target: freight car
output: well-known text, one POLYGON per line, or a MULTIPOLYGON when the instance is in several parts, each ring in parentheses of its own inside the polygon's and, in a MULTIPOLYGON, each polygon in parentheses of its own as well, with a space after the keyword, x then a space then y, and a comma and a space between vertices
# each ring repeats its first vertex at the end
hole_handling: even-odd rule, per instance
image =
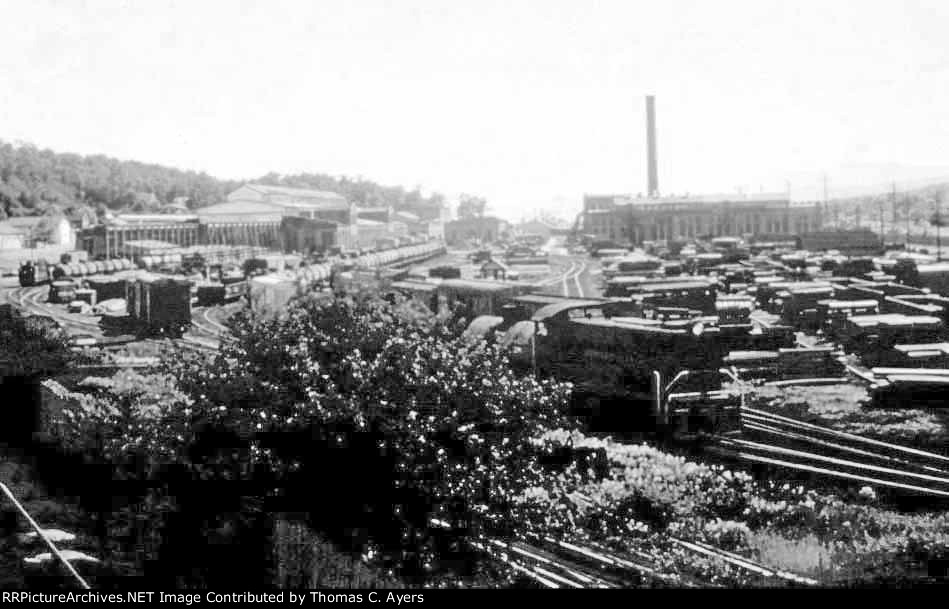
POLYGON ((218 306, 236 301, 247 295, 248 289, 249 281, 241 280, 224 283, 211 283, 201 284, 197 286, 197 304, 200 306, 218 306))
POLYGON ((19 280, 21 285, 25 287, 44 284, 54 281, 65 279, 77 279, 82 277, 112 273, 136 269, 135 265, 129 259, 119 259, 117 260, 86 262, 76 262, 65 264, 51 265, 44 261, 28 262, 21 266, 19 272, 19 280))
POLYGON ((126 301, 129 320, 140 335, 180 337, 191 326, 191 296, 192 282, 186 280, 148 276, 133 279, 127 283, 126 301))
POLYGON ((931 292, 942 295, 949 295, 949 263, 919 264, 901 261, 893 274, 903 283, 916 287, 929 289, 931 292))
POLYGON ((723 375, 719 369, 725 357, 715 331, 706 332, 699 326, 686 322, 666 323, 646 320, 630 321, 584 316, 563 320, 547 319, 532 341, 535 366, 538 374, 575 383, 572 406, 574 413, 588 420, 592 428, 605 431, 650 432, 670 431, 692 433, 699 431, 732 431, 739 427, 740 398, 723 390, 723 375), (678 391, 693 397, 684 408, 669 410, 668 392, 662 388, 675 379, 680 379, 678 391))
POLYGON ((945 325, 940 318, 927 316, 892 314, 860 315, 848 318, 838 332, 836 337, 845 351, 862 356, 868 363, 872 363, 878 354, 888 351, 900 344, 918 344, 939 342, 945 336, 945 325))

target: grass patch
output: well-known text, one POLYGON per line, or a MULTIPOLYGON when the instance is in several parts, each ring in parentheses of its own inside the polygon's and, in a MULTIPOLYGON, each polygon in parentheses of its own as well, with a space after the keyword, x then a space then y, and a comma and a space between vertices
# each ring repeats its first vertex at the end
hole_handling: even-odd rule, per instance
POLYGON ((792 539, 767 530, 751 532, 745 539, 747 546, 761 563, 770 567, 814 578, 823 581, 835 573, 833 548, 822 542, 814 535, 810 534, 798 539, 792 539))
POLYGON ((754 405, 762 409, 845 432, 891 442, 896 442, 944 452, 949 438, 946 415, 942 413, 918 409, 889 409, 869 408, 863 405, 868 397, 867 390, 855 383, 823 386, 798 386, 782 387, 764 386, 756 388, 753 395, 754 405))

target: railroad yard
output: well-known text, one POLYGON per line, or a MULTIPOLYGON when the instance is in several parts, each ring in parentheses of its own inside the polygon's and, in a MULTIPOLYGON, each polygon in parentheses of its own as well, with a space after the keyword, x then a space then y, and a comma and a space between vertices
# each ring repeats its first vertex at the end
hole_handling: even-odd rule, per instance
MULTIPOLYGON (((246 307, 272 313, 305 291, 330 293, 332 283, 402 294, 434 308, 455 307, 469 323, 468 335, 509 348, 515 371, 570 381, 574 386, 573 408, 591 433, 569 441, 570 449, 600 451, 622 484, 631 484, 637 468, 679 468, 688 462, 693 494, 717 493, 736 483, 743 491, 787 497, 788 488, 810 506, 834 496, 857 498, 891 514, 949 506, 949 455, 943 398, 948 381, 944 298, 926 260, 899 251, 875 257, 748 248, 742 243, 697 242, 674 253, 658 243, 636 251, 570 247, 554 238, 524 264, 503 252, 447 250, 438 242, 288 269, 288 258, 252 251, 266 271, 230 280, 243 287, 236 298, 227 298, 225 272, 219 269, 219 301, 211 305, 199 290, 176 287, 181 271, 121 270, 106 281, 94 273, 43 281, 33 275, 2 279, 2 299, 24 314, 52 321, 70 336, 75 349, 98 354, 114 369, 149 369, 167 347, 213 355, 229 337, 228 317, 246 307), (135 302, 162 303, 180 326, 128 324, 130 318, 152 319, 153 312, 134 313, 135 302), (171 282, 177 301, 162 294, 136 295, 135 290, 171 282), (92 307, 124 292, 126 300, 111 308, 92 307), (92 289, 98 286, 106 298, 71 300, 92 289), (507 279, 485 276, 499 261, 507 279)), ((806 559, 796 567, 790 540, 776 541, 781 548, 742 554, 682 532, 618 554, 614 546, 527 533, 515 540, 484 537, 471 541, 472 546, 542 587, 706 586, 711 583, 674 565, 698 556, 725 566, 750 585, 820 585, 829 583, 831 548, 822 539, 797 549, 819 555, 820 569, 806 559)), ((576 509, 596 504, 600 483, 588 482, 563 498, 540 490, 552 505, 566 500, 576 509)), ((714 501, 715 497, 679 496, 671 504, 714 501)), ((207 286, 208 269, 190 285, 207 286)), ((555 434, 546 440, 558 446, 565 440, 555 434)), ((253 268, 244 260, 235 260, 236 267, 253 268)), ((745 545, 766 542, 752 535, 745 545)))

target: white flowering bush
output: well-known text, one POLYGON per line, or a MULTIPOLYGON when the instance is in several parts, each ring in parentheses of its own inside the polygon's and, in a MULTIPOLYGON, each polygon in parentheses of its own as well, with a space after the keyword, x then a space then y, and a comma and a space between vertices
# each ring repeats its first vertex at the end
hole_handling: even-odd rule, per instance
POLYGON ((302 299, 279 318, 259 319, 237 316, 232 325, 236 341, 223 347, 213 363, 197 366, 183 358, 171 361, 169 371, 190 398, 187 458, 193 467, 232 464, 242 472, 265 471, 274 509, 308 514, 311 524, 364 556, 367 561, 411 579, 428 581, 449 564, 469 575, 477 564, 464 540, 481 532, 509 534, 517 524, 511 517, 511 499, 543 474, 529 440, 547 429, 568 423, 563 416, 569 385, 515 376, 499 347, 466 343, 446 320, 432 319, 400 302, 390 303, 358 295, 331 299, 302 299), (314 500, 313 488, 336 489, 332 501, 314 500), (231 437, 230 441, 203 441, 209 430, 231 437))
POLYGON ((534 439, 535 445, 549 451, 563 446, 604 448, 609 462, 609 474, 599 479, 580 476, 574 467, 541 481, 518 496, 518 512, 529 515, 546 530, 607 543, 618 549, 651 549, 651 554, 668 573, 691 573, 703 581, 742 585, 750 582, 749 573, 668 543, 671 538, 703 542, 727 550, 734 551, 773 567, 819 578, 826 583, 850 583, 874 578, 919 577, 929 559, 949 554, 949 517, 942 515, 900 514, 874 506, 875 493, 865 488, 858 495, 863 502, 848 501, 789 482, 753 480, 749 475, 717 466, 695 463, 648 446, 631 446, 585 436, 575 431, 555 430, 534 439))

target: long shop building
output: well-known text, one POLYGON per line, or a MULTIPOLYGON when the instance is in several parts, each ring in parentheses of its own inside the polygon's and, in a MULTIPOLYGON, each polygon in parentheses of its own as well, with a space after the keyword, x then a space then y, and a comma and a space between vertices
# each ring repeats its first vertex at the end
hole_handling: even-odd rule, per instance
POLYGON ((281 221, 256 223, 249 222, 229 223, 202 222, 196 217, 170 216, 162 218, 101 225, 81 230, 76 244, 93 258, 113 258, 123 255, 126 243, 144 241, 159 241, 185 247, 196 245, 243 245, 273 248, 280 248, 282 241, 281 221))
POLYGON ((216 218, 170 215, 165 217, 155 217, 145 220, 103 224, 83 230, 78 234, 77 247, 89 253, 92 259, 112 258, 125 256, 125 244, 146 241, 158 241, 184 247, 196 245, 221 245, 261 247, 288 252, 309 253, 313 251, 325 251, 335 246, 349 249, 374 246, 383 234, 394 238, 405 237, 404 231, 369 231, 360 225, 347 225, 325 220, 291 217, 281 217, 251 221, 244 220, 228 221, 216 218))
POLYGON ((601 196, 584 196, 584 208, 580 220, 580 232, 600 239, 637 245, 647 241, 710 238, 726 236, 737 237, 759 234, 799 234, 817 230, 821 224, 820 207, 814 204, 798 205, 779 195, 640 198, 613 195, 601 196))

